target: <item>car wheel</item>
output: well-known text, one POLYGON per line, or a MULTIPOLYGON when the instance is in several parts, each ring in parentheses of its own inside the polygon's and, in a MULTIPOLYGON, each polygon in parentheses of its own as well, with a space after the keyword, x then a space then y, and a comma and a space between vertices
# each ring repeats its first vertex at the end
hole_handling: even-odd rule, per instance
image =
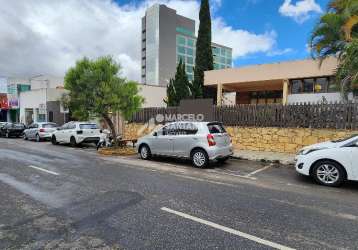
POLYGON ((225 158, 221 158, 217 159, 218 162, 222 164, 223 164, 230 158, 228 157, 223 157, 225 158))
POLYGON ((26 134, 25 132, 23 136, 24 140, 28 140, 28 136, 27 138, 26 134))
POLYGON ((55 136, 52 136, 51 139, 51 141, 53 145, 57 145, 58 143, 55 136))
POLYGON ((41 140, 40 136, 38 135, 40 134, 36 134, 36 142, 40 142, 41 140))
POLYGON ((151 157, 151 152, 149 146, 145 145, 141 145, 143 146, 140 146, 139 153, 140 153, 140 157, 145 160, 149 160, 151 157))
POLYGON ((342 185, 346 178, 346 174, 344 170, 338 163, 331 161, 320 161, 314 165, 312 172, 314 180, 322 185, 334 187, 338 187, 338 186, 342 185))
POLYGON ((192 163, 195 167, 200 168, 204 168, 208 165, 209 161, 209 159, 206 152, 204 150, 200 149, 197 149, 193 151, 191 157, 192 163))
POLYGON ((72 147, 76 147, 77 145, 75 137, 72 136, 70 139, 70 146, 72 147))

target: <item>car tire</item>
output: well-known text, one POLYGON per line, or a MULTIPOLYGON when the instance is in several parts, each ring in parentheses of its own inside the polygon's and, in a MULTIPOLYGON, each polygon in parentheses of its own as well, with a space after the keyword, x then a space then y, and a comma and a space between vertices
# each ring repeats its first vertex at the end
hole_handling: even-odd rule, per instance
POLYGON ((24 132, 24 134, 23 139, 26 140, 28 140, 28 138, 24 132))
POLYGON ((51 143, 54 145, 58 145, 59 143, 57 141, 56 137, 53 135, 51 138, 51 143))
POLYGON ((223 157, 225 158, 221 158, 217 159, 218 163, 222 164, 226 163, 226 161, 230 158, 228 157, 223 157))
POLYGON ((209 163, 209 159, 207 153, 202 149, 195 149, 191 154, 191 160, 194 167, 201 168, 206 168, 209 163))
POLYGON ((327 160, 323 160, 325 161, 320 161, 316 163, 313 167, 312 172, 311 172, 313 177, 317 183, 325 186, 336 187, 341 186, 344 182, 346 179, 346 173, 343 167, 339 164, 333 161, 327 160))
POLYGON ((38 135, 40 134, 36 134, 36 142, 40 142, 41 140, 40 136, 38 135))
POLYGON ((75 137, 72 136, 70 139, 70 146, 72 147, 76 147, 77 145, 75 137))
POLYGON ((151 151, 149 147, 150 146, 143 144, 145 145, 141 145, 139 149, 139 152, 141 159, 146 160, 152 159, 151 158, 151 151))

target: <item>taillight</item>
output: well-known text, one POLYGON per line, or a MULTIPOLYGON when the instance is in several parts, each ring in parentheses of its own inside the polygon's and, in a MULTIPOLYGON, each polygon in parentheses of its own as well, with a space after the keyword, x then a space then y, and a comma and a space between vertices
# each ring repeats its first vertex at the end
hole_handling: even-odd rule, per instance
POLYGON ((40 128, 39 131, 40 132, 45 132, 45 129, 44 128, 40 128))
POLYGON ((214 136, 212 134, 208 134, 207 137, 208 142, 209 146, 215 146, 216 144, 215 139, 214 141, 214 136))
POLYGON ((83 131, 81 130, 79 130, 75 132, 78 134, 83 134, 83 131))

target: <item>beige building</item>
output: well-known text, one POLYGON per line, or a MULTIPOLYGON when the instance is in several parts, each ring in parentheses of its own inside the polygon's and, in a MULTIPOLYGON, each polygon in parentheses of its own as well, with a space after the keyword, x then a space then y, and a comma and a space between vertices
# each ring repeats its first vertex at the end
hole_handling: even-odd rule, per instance
POLYGON ((205 76, 204 85, 217 88, 217 98, 218 104, 223 104, 225 100, 224 95, 231 92, 236 94, 235 100, 235 104, 259 104, 278 103, 317 102, 327 101, 328 102, 341 100, 340 89, 334 80, 334 73, 337 67, 337 59, 333 57, 325 59, 320 66, 319 61, 310 59, 249 66, 238 68, 231 68, 219 70, 206 71, 205 76))

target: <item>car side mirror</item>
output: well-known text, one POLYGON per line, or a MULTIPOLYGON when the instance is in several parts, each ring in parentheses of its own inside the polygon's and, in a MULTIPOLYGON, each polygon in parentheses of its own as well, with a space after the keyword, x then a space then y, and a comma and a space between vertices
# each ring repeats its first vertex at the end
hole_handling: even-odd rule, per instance
POLYGON ((158 134, 159 133, 155 132, 154 131, 153 136, 158 136, 158 134))

